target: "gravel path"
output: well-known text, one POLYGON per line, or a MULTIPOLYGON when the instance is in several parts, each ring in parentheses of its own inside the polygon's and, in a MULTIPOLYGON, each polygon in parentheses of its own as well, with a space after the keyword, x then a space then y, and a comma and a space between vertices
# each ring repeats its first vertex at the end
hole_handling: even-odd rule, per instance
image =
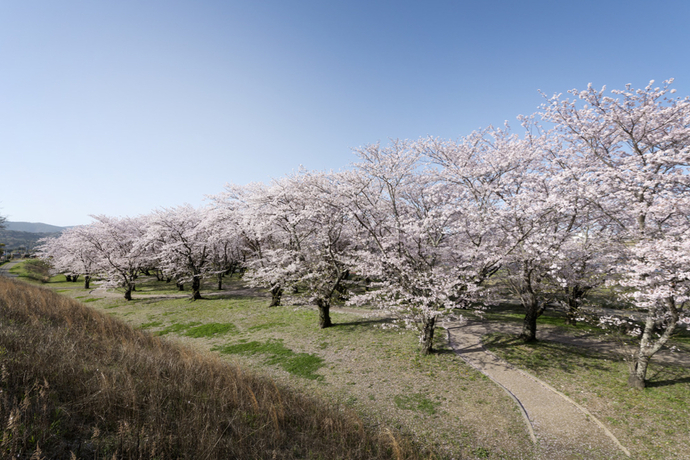
POLYGON ((481 338, 495 329, 492 323, 470 321, 461 323, 447 323, 445 326, 448 333, 450 344, 459 356, 507 391, 516 401, 522 412, 533 440, 538 444, 541 458, 581 458, 615 458, 630 454, 604 425, 585 409, 561 393, 535 377, 516 368, 484 349, 481 342, 481 338))

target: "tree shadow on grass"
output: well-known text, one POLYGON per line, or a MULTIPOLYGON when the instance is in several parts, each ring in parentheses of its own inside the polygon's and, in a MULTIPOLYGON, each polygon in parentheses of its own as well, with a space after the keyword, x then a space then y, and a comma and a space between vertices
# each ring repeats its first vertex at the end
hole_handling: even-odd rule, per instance
POLYGON ((690 383, 690 377, 681 377, 683 378, 672 379, 657 381, 647 381, 645 385, 648 388, 662 387, 679 384, 686 383, 690 383))
POLYGON ((589 370, 610 371, 610 364, 612 357, 606 354, 596 353, 560 343, 547 341, 538 341, 525 343, 517 335, 507 334, 493 334, 484 338, 483 343, 486 348, 505 353, 509 362, 535 370, 557 368, 567 373, 575 373, 585 367, 589 370))
MULTIPOLYGON (((254 299, 263 302, 268 302, 268 295, 264 295, 263 293, 255 294, 248 290, 239 290, 237 291, 213 292, 203 292, 202 295, 205 301, 206 300, 214 301, 219 300, 249 300, 254 299)), ((266 304, 266 308, 269 308, 267 303, 266 304)))
POLYGON ((659 365, 659 367, 649 376, 646 383, 646 387, 650 388, 670 386, 677 384, 690 383, 690 370, 681 366, 659 365))
POLYGON ((333 323, 331 327, 346 327, 350 328, 364 326, 372 326, 392 323, 394 320, 391 318, 377 318, 375 319, 364 319, 353 321, 345 322, 333 323))
POLYGON ((449 348, 441 348, 443 349, 434 348, 432 352, 432 354, 441 355, 452 355, 456 354, 456 350, 449 348))

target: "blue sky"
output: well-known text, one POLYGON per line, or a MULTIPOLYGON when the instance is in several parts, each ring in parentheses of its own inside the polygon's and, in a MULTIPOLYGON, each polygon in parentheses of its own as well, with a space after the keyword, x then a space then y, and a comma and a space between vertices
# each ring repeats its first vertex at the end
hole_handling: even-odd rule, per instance
POLYGON ((429 135, 455 139, 479 128, 508 121, 517 128, 516 116, 535 112, 542 101, 538 89, 550 94, 593 85, 617 88, 674 78, 678 96, 690 96, 690 3, 686 1, 403 1, 126 1, 38 1, 0 1, 0 214, 11 220, 66 225, 88 224, 90 213, 117 216, 144 214, 158 207, 203 203, 204 196, 221 192, 226 183, 266 182, 304 167, 317 170, 342 169, 355 159, 350 149, 395 138, 415 139, 429 135))

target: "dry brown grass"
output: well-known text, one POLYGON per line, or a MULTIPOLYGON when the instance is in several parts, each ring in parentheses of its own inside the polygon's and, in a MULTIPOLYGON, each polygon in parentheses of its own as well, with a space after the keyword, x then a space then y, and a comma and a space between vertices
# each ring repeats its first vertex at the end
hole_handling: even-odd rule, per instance
POLYGON ((374 433, 353 413, 342 408, 334 408, 278 386, 272 381, 231 365, 210 354, 200 354, 181 345, 148 334, 52 291, 0 277, 0 455, 4 458, 159 458, 215 459, 294 458, 336 459, 421 458, 414 447, 389 431, 374 433))

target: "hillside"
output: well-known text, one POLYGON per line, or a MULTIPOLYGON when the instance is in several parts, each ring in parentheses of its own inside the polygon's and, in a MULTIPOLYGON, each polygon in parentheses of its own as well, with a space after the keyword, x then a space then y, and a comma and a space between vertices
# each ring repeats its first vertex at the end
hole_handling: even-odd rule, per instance
POLYGON ((36 246, 41 238, 58 235, 58 233, 40 233, 23 231, 19 231, 4 229, 0 229, 0 243, 5 243, 5 252, 10 252, 21 247, 30 250, 36 246))
POLYGON ((420 458, 417 453, 404 447, 405 442, 388 431, 378 434, 364 427, 363 422, 350 411, 330 407, 319 401, 287 389, 246 369, 223 362, 218 356, 196 352, 180 344, 154 336, 52 291, 0 277, 0 362, 2 369, 0 380, 0 437, 5 458, 137 458, 274 459, 345 458, 349 459, 420 458))
POLYGON ((58 233, 70 227, 61 227, 48 224, 41 223, 25 222, 16 222, 7 221, 5 224, 5 229, 8 230, 20 232, 37 233, 58 233))

